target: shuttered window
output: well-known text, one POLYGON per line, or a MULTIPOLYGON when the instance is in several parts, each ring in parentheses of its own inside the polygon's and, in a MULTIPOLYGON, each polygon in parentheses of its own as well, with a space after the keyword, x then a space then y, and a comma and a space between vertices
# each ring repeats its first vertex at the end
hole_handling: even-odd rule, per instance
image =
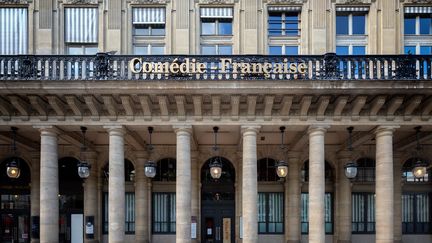
POLYGON ((172 234, 176 232, 176 197, 175 193, 153 193, 152 204, 152 230, 154 234, 172 234))
POLYGON ((431 194, 425 193, 406 193, 402 195, 402 228, 403 234, 432 234, 432 216, 431 212, 432 208, 431 203, 431 194))
POLYGON ((25 8, 0 8, 0 55, 10 55, 25 54, 27 53, 28 39, 28 10, 25 8))
POLYGON ((352 233, 375 233, 375 195, 372 193, 352 193, 352 233))
POLYGON ((65 43, 98 43, 98 8, 65 8, 65 43))
MULTIPOLYGON (((125 196, 125 233, 128 234, 134 234, 135 232, 135 194, 133 193, 126 193, 125 196)), ((108 214, 109 210, 108 197, 108 192, 104 192, 103 203, 103 232, 104 234, 108 234, 109 227, 108 220, 109 216, 108 214)))
POLYGON ((283 193, 258 193, 258 230, 259 234, 282 234, 284 227, 284 206, 283 193))
MULTIPOLYGON (((333 232, 333 205, 332 194, 330 193, 325 193, 325 202, 324 200, 325 206, 325 233, 328 234, 332 234, 333 232)), ((301 196, 301 233, 304 234, 308 234, 309 229, 308 220, 309 219, 308 204, 309 200, 308 193, 302 193, 301 196)))

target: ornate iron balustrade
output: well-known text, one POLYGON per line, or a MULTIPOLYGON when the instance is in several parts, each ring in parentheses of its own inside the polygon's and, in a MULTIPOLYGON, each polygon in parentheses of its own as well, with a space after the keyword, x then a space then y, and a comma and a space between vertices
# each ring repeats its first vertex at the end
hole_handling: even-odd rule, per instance
POLYGON ((0 56, 0 80, 432 80, 431 70, 432 55, 376 55, 354 56, 338 56, 333 53, 311 56, 275 56, 253 55, 211 56, 198 55, 194 56, 176 55, 148 56, 112 55, 105 53, 100 53, 91 56, 75 55, 28 55, 0 56), (154 65, 158 63, 170 65, 176 62, 176 66, 194 61, 196 69, 188 72, 176 72, 162 66, 154 67, 153 72, 144 72, 134 73, 132 69, 140 69, 139 65, 128 65, 133 58, 140 58, 149 65, 154 65), (239 63, 245 66, 226 65, 224 71, 222 59, 228 59, 233 63, 239 63), (298 67, 301 63, 303 68, 300 73, 298 69, 290 70, 291 66, 298 67), (198 63, 202 63, 201 70, 196 70, 198 63), (287 65, 278 69, 273 68, 283 64, 287 65), (258 64, 262 66, 256 66, 254 70, 252 66, 258 64), (263 68, 268 71, 263 73, 263 68))

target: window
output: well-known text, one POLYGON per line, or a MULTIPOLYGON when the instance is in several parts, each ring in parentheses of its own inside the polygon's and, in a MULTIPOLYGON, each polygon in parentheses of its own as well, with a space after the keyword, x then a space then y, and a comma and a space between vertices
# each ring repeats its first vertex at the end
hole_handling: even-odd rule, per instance
POLYGON ((133 53, 141 55, 161 55, 165 54, 165 46, 164 44, 166 32, 165 19, 165 8, 133 8, 132 31, 132 35, 133 53))
MULTIPOLYGON (((336 7, 336 55, 365 55, 368 40, 367 37, 367 30, 366 26, 368 7, 336 7)), ((349 68, 340 66, 342 72, 344 68, 349 68)), ((358 70, 356 70, 356 75, 358 74, 358 70)), ((359 64, 355 63, 354 65, 359 64)))
POLYGON ((375 193, 352 193, 352 233, 375 233, 375 193))
POLYGON ((294 46, 282 45, 283 46, 271 45, 273 46, 269 46, 269 55, 298 55, 298 46, 294 46))
POLYGON ((402 228, 403 234, 432 234, 432 208, 431 203, 432 195, 427 193, 404 193, 402 196, 402 228))
POLYGON ((201 34, 204 35, 232 35, 232 20, 230 19, 222 19, 210 18, 208 19, 202 19, 201 24, 201 34))
POLYGON ((97 53, 98 49, 97 45, 98 39, 98 8, 65 8, 65 39, 67 54, 74 55, 93 54, 97 53))
POLYGON ((268 9, 268 55, 299 55, 299 47, 301 31, 300 30, 300 17, 301 7, 295 6, 269 6, 268 9))
POLYGON ((27 53, 28 31, 28 27, 27 18, 28 12, 26 8, 0 8, 0 55, 8 55, 25 54, 27 53))
POLYGON ((258 193, 258 230, 259 234, 282 234, 284 230, 284 206, 283 193, 258 193))
POLYGON ((231 55, 232 53, 232 46, 230 45, 202 45, 201 48, 201 54, 204 55, 231 55))
MULTIPOLYGON (((302 183, 303 182, 308 182, 309 180, 309 160, 306 160, 303 165, 301 172, 302 183)), ((329 162, 325 161, 325 178, 326 182, 334 180, 333 179, 333 173, 331 165, 330 166, 329 162)))
POLYGON ((232 45, 233 23, 233 8, 200 8, 201 36, 200 40, 201 46, 200 50, 202 55, 232 55, 232 45))
POLYGON ((297 12, 275 12, 271 11, 270 13, 269 11, 268 22, 268 35, 271 36, 298 36, 300 35, 300 31, 299 24, 300 26, 299 13, 297 12))
POLYGON ((274 159, 268 158, 264 158, 257 161, 257 165, 258 181, 278 181, 279 179, 276 172, 276 162, 274 159))
POLYGON ((176 160, 171 158, 165 158, 167 159, 162 159, 157 162, 157 170, 156 175, 153 179, 153 181, 176 181, 176 160))
POLYGON ((413 54, 428 55, 432 54, 431 50, 432 48, 432 7, 426 7, 420 6, 412 7, 414 6, 405 7, 404 24, 404 54, 413 54))
MULTIPOLYGON (((325 230, 326 234, 332 234, 333 232, 333 209, 332 194, 330 193, 325 193, 325 230)), ((301 196, 301 230, 302 234, 308 234, 309 227, 308 226, 308 193, 302 193, 301 196)))
MULTIPOLYGON (((420 178, 417 178, 413 175, 412 170, 414 167, 415 163, 419 160, 418 158, 409 158, 403 165, 403 172, 402 176, 404 181, 413 183, 418 182, 428 182, 430 181, 430 177, 432 174, 432 168, 428 168, 428 169, 424 177, 420 178)), ((431 162, 423 159, 420 159, 422 161, 425 161, 430 163, 431 162)))
POLYGON ((365 35, 366 31, 366 14, 362 12, 344 12, 338 11, 336 17, 336 34, 339 35, 365 35))
MULTIPOLYGON (((135 232, 135 193, 131 193, 127 192, 125 196, 125 233, 128 234, 134 234, 135 232)), ((104 234, 108 234, 109 225, 108 224, 108 211, 109 207, 108 192, 104 192, 104 196, 103 201, 104 201, 103 208, 103 232, 104 234)))
POLYGON ((175 193, 153 193, 152 202, 153 200, 152 207, 152 229, 153 233, 157 234, 176 233, 176 227, 176 197, 175 193))
POLYGON ((357 176, 353 180, 353 181, 358 182, 374 182, 375 180, 375 160, 368 158, 361 158, 357 160, 358 168, 358 172, 357 176))

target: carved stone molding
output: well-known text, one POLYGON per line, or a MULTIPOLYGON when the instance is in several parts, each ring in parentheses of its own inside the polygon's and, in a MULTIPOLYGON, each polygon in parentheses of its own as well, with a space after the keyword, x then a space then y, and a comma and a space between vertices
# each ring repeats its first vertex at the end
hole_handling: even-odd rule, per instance
POLYGON ((33 2, 30 0, 0 0, 0 4, 27 4, 33 2))
POLYGON ((333 0, 331 1, 337 4, 351 4, 349 5, 356 4, 372 4, 370 3, 377 1, 375 0, 333 0))
POLYGON ((98 4, 98 0, 63 0, 63 3, 66 4, 98 4))
POLYGON ((131 4, 166 4, 170 2, 172 0, 130 0, 131 4))
POLYGON ((422 4, 431 4, 432 2, 432 0, 412 0, 410 1, 406 1, 408 2, 422 4))
POLYGON ((264 0, 264 3, 271 4, 302 4, 307 2, 307 0, 264 0))
POLYGON ((196 0, 195 2, 202 4, 234 4, 234 2, 238 2, 238 0, 196 0))

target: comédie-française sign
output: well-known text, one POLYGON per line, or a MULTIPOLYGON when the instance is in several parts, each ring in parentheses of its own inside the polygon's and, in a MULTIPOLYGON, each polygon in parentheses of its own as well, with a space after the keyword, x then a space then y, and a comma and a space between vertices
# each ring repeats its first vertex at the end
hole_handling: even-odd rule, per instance
POLYGON ((146 74, 194 74, 205 74, 212 70, 217 70, 217 74, 238 74, 247 75, 251 74, 256 75, 262 75, 269 78, 271 74, 305 74, 308 68, 307 64, 302 62, 298 63, 288 62, 288 59, 282 59, 282 62, 256 62, 252 63, 246 62, 236 62, 231 58, 220 58, 216 64, 209 66, 212 63, 203 62, 199 62, 194 58, 185 58, 180 61, 177 57, 170 62, 149 62, 145 60, 145 58, 136 57, 129 61, 129 69, 135 74, 143 73, 146 74))

